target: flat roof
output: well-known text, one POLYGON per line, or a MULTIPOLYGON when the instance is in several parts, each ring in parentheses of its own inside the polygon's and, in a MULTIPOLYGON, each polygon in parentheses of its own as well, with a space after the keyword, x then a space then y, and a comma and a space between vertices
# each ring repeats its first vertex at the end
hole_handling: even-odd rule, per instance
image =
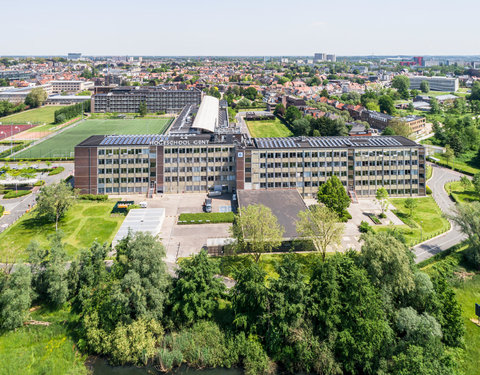
POLYGON ((286 239, 292 239, 299 236, 296 229, 296 222, 298 219, 299 212, 306 210, 307 207, 297 189, 263 189, 259 190, 238 190, 237 193, 239 207, 246 207, 253 204, 261 204, 271 209, 272 213, 276 216, 279 224, 283 226, 285 230, 283 236, 286 239))
POLYGON ((113 240, 112 245, 114 246, 122 239, 127 236, 130 230, 133 234, 137 232, 142 232, 151 233, 154 237, 160 233, 163 222, 165 218, 165 208, 142 208, 140 209, 134 209, 130 210, 113 240))

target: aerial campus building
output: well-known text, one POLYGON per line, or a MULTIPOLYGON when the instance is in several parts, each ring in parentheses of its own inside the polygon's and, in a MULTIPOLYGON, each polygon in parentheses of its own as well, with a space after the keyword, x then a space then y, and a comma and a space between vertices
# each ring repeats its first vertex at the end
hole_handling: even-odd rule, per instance
POLYGON ((163 111, 169 113, 175 113, 180 112, 186 105, 199 105, 202 100, 202 93, 199 89, 179 90, 173 90, 162 86, 148 87, 150 86, 116 87, 105 93, 98 93, 92 96, 91 107, 92 112, 105 112, 134 113, 138 112, 141 103, 145 103, 147 107, 147 111, 153 113, 163 111))
POLYGON ((426 80, 429 84, 430 90, 435 91, 439 91, 454 92, 458 91, 459 87, 459 78, 443 77, 439 77, 435 76, 431 77, 423 76, 409 76, 410 82, 410 89, 415 89, 419 90, 422 82, 426 80))
POLYGON ((294 188, 303 196, 314 196, 320 185, 333 175, 337 175, 351 195, 373 197, 380 186, 384 186, 392 196, 421 196, 426 194, 425 173, 425 150, 423 146, 401 136, 320 137, 252 138, 229 124, 225 106, 216 99, 206 96, 200 106, 189 105, 184 108, 165 135, 95 135, 88 138, 75 147, 75 187, 80 189, 82 193, 103 194, 142 193, 142 194, 204 192, 211 190, 225 191, 294 188))

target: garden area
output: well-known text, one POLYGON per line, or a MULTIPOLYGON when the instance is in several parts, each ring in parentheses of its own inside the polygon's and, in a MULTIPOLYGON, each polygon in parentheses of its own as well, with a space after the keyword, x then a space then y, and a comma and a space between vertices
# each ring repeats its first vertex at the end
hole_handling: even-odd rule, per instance
POLYGON ((444 216, 442 212, 433 198, 429 196, 421 198, 393 198, 389 200, 396 208, 393 212, 406 224, 403 226, 373 226, 375 232, 387 231, 394 229, 398 231, 405 236, 407 243, 411 246, 446 232, 450 228, 450 224, 444 216), (414 200, 414 207, 409 207, 410 200, 414 200))
MULTIPOLYGON (((80 249, 89 247, 95 240, 101 243, 106 242, 110 243, 121 225, 125 217, 121 215, 112 217, 111 212, 115 204, 115 201, 100 202, 79 200, 68 210, 65 216, 59 223, 59 228, 64 234, 63 240, 65 244, 65 249, 69 258, 73 259, 80 249)), ((0 234, 0 259, 4 261, 25 261, 28 257, 26 249, 33 239, 43 246, 49 245, 49 236, 55 233, 55 223, 36 218, 35 209, 20 218, 16 223, 0 234)))
POLYGON ((457 203, 463 203, 476 201, 480 201, 480 195, 476 191, 472 183, 466 184, 461 181, 455 181, 446 184, 445 189, 457 203))
POLYGON ((246 122, 251 136, 255 138, 272 137, 288 137, 294 135, 280 119, 276 118, 273 120, 247 121, 246 122))
POLYGON ((480 172, 480 161, 477 157, 477 151, 466 151, 457 157, 453 157, 449 159, 443 154, 435 154, 435 158, 440 159, 436 163, 440 165, 446 166, 455 170, 468 174, 472 175, 480 172))

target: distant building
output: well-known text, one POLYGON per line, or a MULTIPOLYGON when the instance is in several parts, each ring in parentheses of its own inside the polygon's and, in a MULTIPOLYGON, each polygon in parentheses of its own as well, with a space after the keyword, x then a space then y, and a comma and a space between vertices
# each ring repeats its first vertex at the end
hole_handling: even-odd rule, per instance
POLYGON ((68 53, 67 59, 70 60, 78 60, 80 59, 82 54, 80 53, 68 53))
POLYGON ((420 89, 421 81, 428 81, 430 90, 435 91, 439 91, 454 92, 458 91, 459 87, 459 82, 458 78, 443 77, 439 77, 435 76, 433 77, 419 76, 410 76, 410 89, 420 89))
POLYGON ((326 56, 326 60, 332 62, 336 62, 336 55, 334 54, 327 54, 326 56))
POLYGON ((70 105, 80 103, 91 99, 91 96, 75 95, 56 95, 52 96, 49 96, 44 104, 49 105, 70 105))
POLYGON ((0 79, 15 80, 26 80, 30 79, 35 78, 35 73, 23 71, 11 70, 13 71, 0 71, 0 79))
POLYGON ((48 83, 44 85, 24 87, 5 90, 0 92, 0 101, 8 101, 12 103, 19 103, 24 102, 28 94, 35 88, 42 88, 48 95, 52 94, 52 85, 48 83))
POLYGON ((69 80, 57 80, 49 82, 52 86, 52 91, 54 94, 61 93, 77 93, 85 90, 89 90, 94 88, 94 82, 89 81, 69 80))
POLYGON ((164 111, 169 113, 174 112, 179 112, 187 105, 200 105, 202 98, 202 93, 199 89, 183 90, 174 90, 166 88, 162 86, 151 87, 147 86, 141 87, 137 86, 135 87, 119 87, 111 89, 108 93, 101 93, 93 95, 92 100, 92 112, 105 112, 134 113, 138 112, 140 104, 144 102, 147 106, 147 111, 152 113, 157 112, 164 111))
POLYGON ((326 61, 326 54, 324 53, 315 53, 314 56, 314 62, 321 62, 326 61))

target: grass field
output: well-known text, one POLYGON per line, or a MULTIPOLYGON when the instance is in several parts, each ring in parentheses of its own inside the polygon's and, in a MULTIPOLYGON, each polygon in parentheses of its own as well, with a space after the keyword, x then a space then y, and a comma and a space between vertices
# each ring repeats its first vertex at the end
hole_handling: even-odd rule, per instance
POLYGON ((29 158, 33 159, 51 157, 69 157, 73 156, 74 146, 92 135, 121 134, 158 134, 164 132, 171 119, 163 118, 161 119, 109 120, 86 120, 77 124, 70 128, 16 155, 16 159, 25 159, 29 158))
POLYGON ((473 375, 480 375, 480 327, 476 326, 470 319, 475 318, 475 303, 480 303, 480 275, 477 270, 468 268, 470 266, 463 261, 463 253, 467 251, 467 247, 461 244, 451 249, 451 253, 445 256, 450 250, 437 255, 434 259, 430 259, 419 264, 422 271, 431 274, 435 272, 435 267, 443 270, 450 269, 464 274, 468 273, 465 279, 459 278, 457 273, 449 280, 455 291, 457 299, 462 309, 462 315, 466 330, 464 338, 465 348, 461 359, 459 365, 464 374, 473 375))
POLYGON ((458 171, 463 172, 469 174, 475 174, 480 172, 480 161, 476 157, 476 152, 472 151, 467 151, 457 157, 453 158, 449 160, 448 165, 444 154, 435 154, 434 157, 440 160, 439 164, 447 166, 458 171))
POLYGON ((24 375, 43 374, 56 374, 87 375, 87 370, 84 364, 86 357, 77 350, 73 339, 69 334, 68 324, 72 318, 67 309, 51 312, 43 308, 31 313, 31 319, 51 322, 49 326, 30 325, 21 327, 0 336, 0 374, 20 374, 24 375))
POLYGON ((448 220, 444 218, 440 209, 432 197, 425 197, 421 198, 415 198, 419 204, 410 218, 409 211, 405 207, 405 202, 406 198, 394 198, 389 201, 396 207, 395 214, 406 224, 403 226, 375 226, 373 227, 376 232, 383 231, 394 228, 398 229, 405 237, 408 243, 412 245, 419 243, 421 238, 425 240, 447 231, 450 227, 448 220))
MULTIPOLYGON (((119 216, 111 217, 110 213, 115 203, 114 201, 101 202, 81 201, 77 201, 74 205, 67 213, 65 217, 59 222, 59 229, 64 232, 64 236, 63 240, 67 254, 71 260, 81 248, 89 248, 95 239, 102 244, 104 241, 111 242, 124 219, 124 216, 119 216)), ((35 211, 26 214, 13 225, 5 231, 0 234, 0 260, 12 262, 13 260, 22 261, 26 260, 28 256, 26 249, 29 243, 35 239, 40 245, 45 246, 49 243, 48 237, 55 232, 55 223, 45 223, 45 222, 35 218, 35 211)))
POLYGON ((7 124, 11 122, 16 123, 25 123, 30 122, 34 123, 36 122, 50 124, 54 123, 54 112, 64 106, 46 106, 38 108, 18 113, 8 116, 4 117, 0 117, 0 122, 7 124))
POLYGON ((273 120, 251 121, 246 122, 249 130, 252 137, 256 138, 267 137, 288 137, 293 135, 291 131, 277 118, 273 120))
POLYGON ((451 193, 456 202, 461 203, 476 201, 480 200, 480 196, 476 193, 472 185, 465 190, 460 181, 455 181, 445 184, 445 188, 447 192, 451 193))

